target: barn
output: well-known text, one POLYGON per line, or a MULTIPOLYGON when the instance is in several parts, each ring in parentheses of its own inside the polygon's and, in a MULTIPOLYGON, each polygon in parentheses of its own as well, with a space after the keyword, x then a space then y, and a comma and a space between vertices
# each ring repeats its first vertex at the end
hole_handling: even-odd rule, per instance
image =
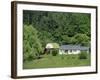
POLYGON ((51 53, 53 53, 51 52, 56 50, 59 54, 59 44, 55 43, 48 43, 48 45, 47 43, 44 51, 44 54, 48 53, 46 54, 51 53))

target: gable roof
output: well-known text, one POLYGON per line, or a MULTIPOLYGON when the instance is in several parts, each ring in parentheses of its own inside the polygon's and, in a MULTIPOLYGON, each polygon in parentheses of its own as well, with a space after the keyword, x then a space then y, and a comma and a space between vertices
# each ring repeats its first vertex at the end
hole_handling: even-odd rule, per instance
POLYGON ((89 47, 77 45, 61 45, 60 49, 65 50, 89 50, 89 47))
POLYGON ((46 48, 59 48, 59 44, 55 43, 48 43, 46 46, 46 48))

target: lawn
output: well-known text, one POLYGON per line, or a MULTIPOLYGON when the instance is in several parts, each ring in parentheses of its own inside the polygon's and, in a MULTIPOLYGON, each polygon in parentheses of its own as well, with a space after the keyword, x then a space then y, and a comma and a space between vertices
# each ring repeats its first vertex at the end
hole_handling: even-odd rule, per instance
POLYGON ((91 65, 90 62, 91 64, 90 54, 87 55, 87 59, 79 59, 79 55, 77 54, 70 54, 68 55, 58 55, 54 56, 50 55, 43 55, 43 58, 34 60, 32 61, 27 61, 23 63, 23 69, 29 69, 44 68, 49 68, 64 67, 69 67, 84 66, 90 66, 91 65))

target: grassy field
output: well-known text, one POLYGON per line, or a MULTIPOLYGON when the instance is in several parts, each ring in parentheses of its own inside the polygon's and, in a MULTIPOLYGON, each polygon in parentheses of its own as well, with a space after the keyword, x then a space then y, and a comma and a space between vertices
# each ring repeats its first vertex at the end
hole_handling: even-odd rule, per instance
POLYGON ((64 67, 69 67, 84 66, 88 66, 92 64, 90 64, 91 62, 90 56, 88 53, 87 58, 88 59, 79 59, 79 56, 76 54, 72 54, 68 55, 59 55, 55 56, 49 55, 43 55, 43 58, 34 60, 32 61, 27 61, 23 63, 23 69, 29 69, 44 68, 49 68, 64 67))

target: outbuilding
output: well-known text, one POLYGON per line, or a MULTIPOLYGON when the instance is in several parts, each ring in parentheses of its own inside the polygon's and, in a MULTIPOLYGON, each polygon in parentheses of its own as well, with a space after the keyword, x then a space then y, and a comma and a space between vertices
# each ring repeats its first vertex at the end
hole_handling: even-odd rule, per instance
POLYGON ((55 43, 48 43, 48 45, 47 43, 44 51, 44 54, 48 53, 46 54, 52 53, 52 51, 57 51, 55 52, 59 53, 59 44, 55 43))

